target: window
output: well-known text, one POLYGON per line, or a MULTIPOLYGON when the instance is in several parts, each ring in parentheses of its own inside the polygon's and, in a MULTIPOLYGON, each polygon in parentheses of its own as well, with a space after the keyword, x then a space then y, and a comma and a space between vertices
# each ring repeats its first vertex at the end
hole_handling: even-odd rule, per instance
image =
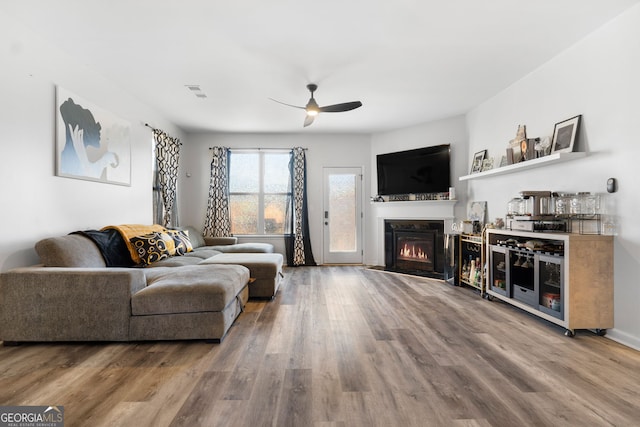
POLYGON ((268 151, 232 151, 230 156, 229 171, 229 187, 231 232, 235 235, 283 235, 285 231, 285 221, 287 201, 290 195, 289 187, 290 177, 289 168, 290 152, 268 151))

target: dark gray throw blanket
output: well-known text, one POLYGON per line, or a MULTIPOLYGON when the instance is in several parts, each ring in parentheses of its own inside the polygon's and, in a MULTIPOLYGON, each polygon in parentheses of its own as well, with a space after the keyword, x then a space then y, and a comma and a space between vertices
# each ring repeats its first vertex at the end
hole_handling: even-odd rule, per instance
POLYGON ((131 267, 135 265, 132 259, 127 246, 121 234, 115 229, 107 229, 103 231, 93 230, 77 231, 69 234, 80 234, 92 240, 99 249, 105 261, 107 267, 131 267))

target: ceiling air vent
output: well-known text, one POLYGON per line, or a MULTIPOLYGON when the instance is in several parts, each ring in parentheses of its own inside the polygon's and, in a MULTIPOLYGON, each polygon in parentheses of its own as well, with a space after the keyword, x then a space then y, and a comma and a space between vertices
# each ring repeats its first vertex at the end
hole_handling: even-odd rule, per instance
POLYGON ((202 99, 207 98, 207 95, 204 93, 199 85, 185 85, 185 87, 193 93, 197 98, 201 98, 202 99))

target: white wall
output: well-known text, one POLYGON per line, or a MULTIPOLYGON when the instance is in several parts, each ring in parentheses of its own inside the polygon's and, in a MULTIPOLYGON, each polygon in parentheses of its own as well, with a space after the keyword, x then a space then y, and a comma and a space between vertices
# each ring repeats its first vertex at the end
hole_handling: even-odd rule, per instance
MULTIPOLYGON (((181 173, 179 178, 180 192, 180 223, 193 225, 200 229, 204 227, 207 203, 211 156, 209 146, 224 146, 232 148, 292 148, 298 146, 307 148, 307 181, 310 235, 314 257, 317 263, 322 263, 323 223, 323 167, 341 166, 346 167, 362 167, 365 179, 363 187, 365 200, 369 200, 368 185, 370 153, 369 149, 370 139, 368 135, 281 134, 280 134, 187 134, 181 154, 181 173)), ((268 241, 276 246, 277 251, 284 254, 284 245, 282 237, 267 237, 259 241, 268 241)), ((368 210, 369 204, 365 203, 364 207, 368 210)), ((259 240, 252 237, 253 242, 259 240)))
POLYGON ((97 228, 110 224, 130 222, 150 223, 152 219, 151 138, 150 130, 142 125, 145 121, 179 135, 173 127, 152 110, 137 101, 94 71, 86 68, 80 58, 72 58, 18 24, 15 20, 0 12, 0 59, 2 74, 0 81, 0 160, 2 165, 0 169, 0 221, 2 232, 0 243, 0 271, 39 262, 33 248, 36 241, 42 238, 64 234, 80 229, 97 228), (55 176, 55 85, 61 86, 132 123, 131 143, 132 171, 130 187, 64 178, 55 176))
POLYGON ((555 123, 582 113, 582 130, 577 151, 587 151, 588 158, 503 176, 470 181, 468 198, 476 200, 488 200, 489 219, 505 216, 507 201, 522 190, 583 191, 606 193, 606 180, 610 177, 617 178, 619 185, 619 192, 605 196, 607 212, 617 219, 617 235, 615 239, 615 328, 608 333, 610 337, 640 349, 640 288, 638 278, 640 267, 640 199, 638 195, 640 144, 637 122, 640 115, 640 20, 640 6, 636 6, 496 96, 476 108, 468 114, 469 154, 488 148, 490 157, 503 155, 509 139, 514 138, 518 124, 526 124, 528 137, 551 135, 555 123))

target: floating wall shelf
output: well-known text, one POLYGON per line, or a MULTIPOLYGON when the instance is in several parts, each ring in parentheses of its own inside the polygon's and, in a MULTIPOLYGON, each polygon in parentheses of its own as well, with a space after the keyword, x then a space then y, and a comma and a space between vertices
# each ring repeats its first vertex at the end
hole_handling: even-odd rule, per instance
POLYGON ((404 200, 402 201, 370 202, 374 206, 378 206, 382 207, 387 206, 416 206, 423 205, 421 206, 438 205, 449 205, 453 206, 458 200, 404 200))
POLYGON ((520 171, 568 161, 586 157, 586 152, 569 152, 567 153, 553 153, 547 156, 522 162, 472 174, 459 177, 459 181, 464 181, 512 173, 520 171))

